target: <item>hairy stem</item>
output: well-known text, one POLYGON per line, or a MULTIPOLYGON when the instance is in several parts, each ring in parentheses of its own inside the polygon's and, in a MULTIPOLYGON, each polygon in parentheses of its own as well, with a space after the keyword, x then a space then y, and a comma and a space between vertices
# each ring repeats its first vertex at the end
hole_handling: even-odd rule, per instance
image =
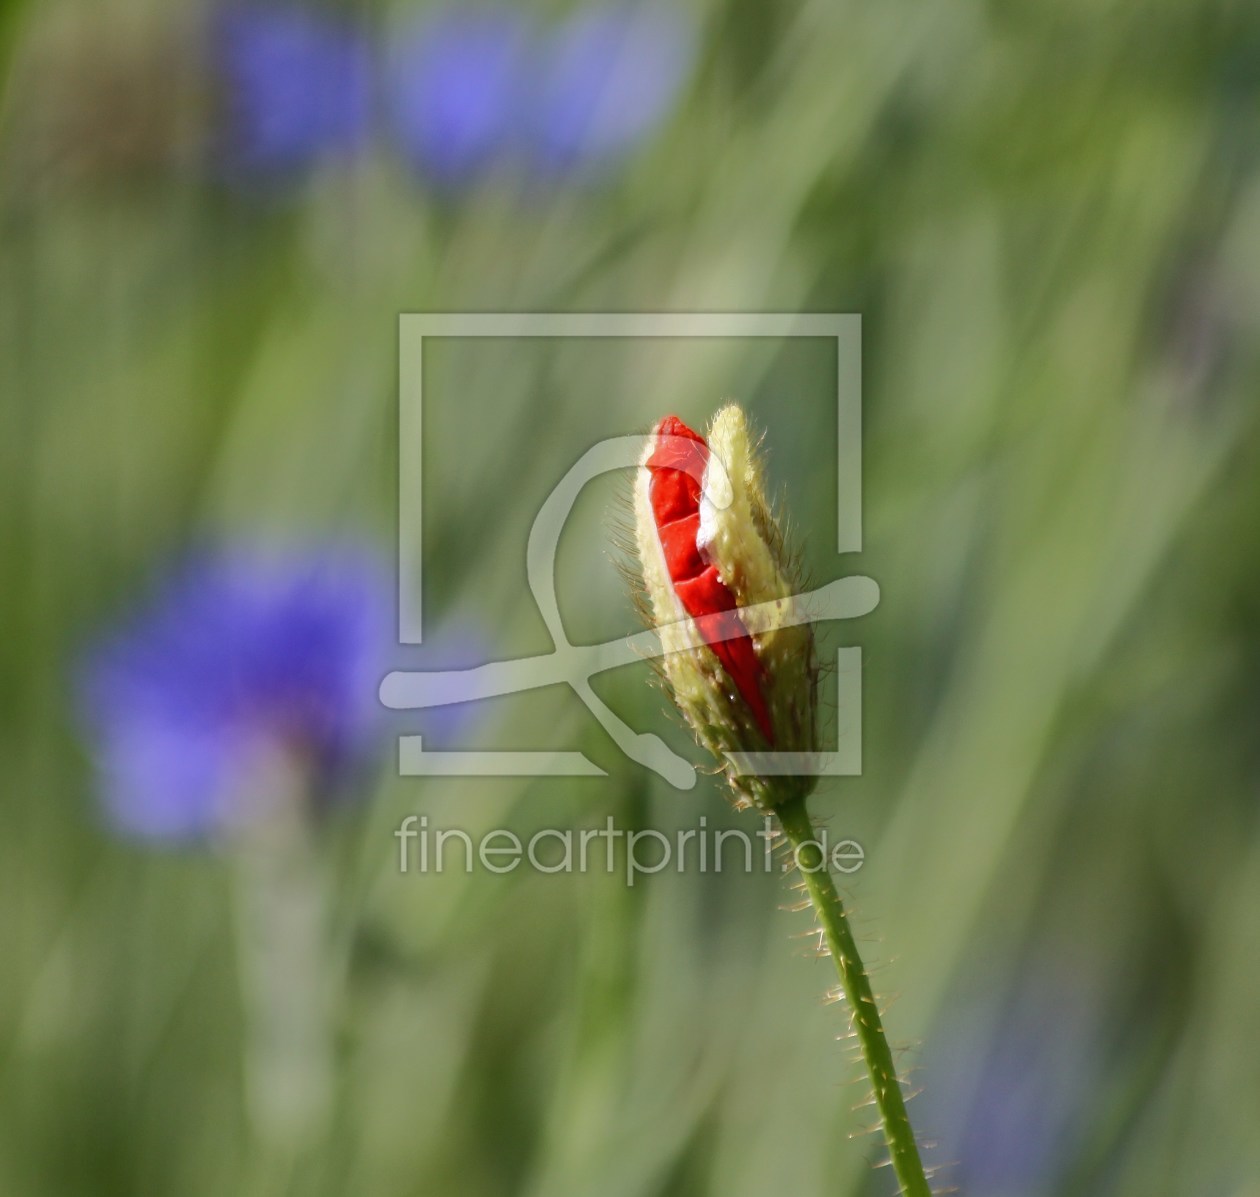
POLYGON ((891 1053, 878 1008, 846 915, 803 798, 791 799, 777 810, 782 829, 795 854, 801 876, 831 953, 851 1014, 851 1018, 872 1083, 893 1168, 906 1197, 929 1197, 930 1192, 891 1053))

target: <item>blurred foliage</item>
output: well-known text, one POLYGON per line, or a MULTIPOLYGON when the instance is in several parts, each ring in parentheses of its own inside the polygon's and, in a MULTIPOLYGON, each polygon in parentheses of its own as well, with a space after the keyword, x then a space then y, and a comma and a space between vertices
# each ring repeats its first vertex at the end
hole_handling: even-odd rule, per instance
MULTIPOLYGON (((288 1158, 261 1146, 242 1094, 246 1045, 229 862, 215 849, 157 852, 104 831, 67 679, 96 629, 133 605, 172 554, 203 534, 353 534, 389 545, 396 530, 397 315, 401 311, 860 311, 864 319, 865 550, 851 561, 834 559, 833 386, 824 346, 767 343, 436 346, 426 389, 426 618, 473 625, 495 658, 549 648, 524 584, 524 537, 540 497, 594 438, 642 429, 668 409, 699 421, 727 396, 747 403, 760 423, 814 576, 868 572, 884 593, 872 616, 823 635, 864 648, 864 776, 820 791, 814 808, 868 851, 850 887, 907 1064, 927 1092, 910 1106, 945 1173, 972 1193, 1260 1193, 1260 1025, 1260 589, 1255 330, 1260 269, 1260 11, 1230 2, 878 4, 693 0, 701 59, 676 113, 641 151, 600 176, 540 185, 508 174, 437 193, 403 168, 385 136, 272 194, 234 192, 211 164, 218 106, 203 50, 205 10, 141 0, 27 2, 0 7, 0 488, 3 494, 0 779, 0 1193, 631 1194, 888 1193, 874 1138, 851 1141, 856 1071, 834 1042, 844 1015, 817 1000, 827 982, 780 877, 663 872, 627 889, 615 875, 398 875, 392 830, 407 812, 463 828, 736 824, 715 784, 679 795, 623 762, 570 695, 559 690, 488 703, 468 744, 580 746, 610 772, 610 781, 399 780, 388 745, 371 799, 335 818, 317 847, 346 976, 336 1011, 335 1102, 325 1134, 288 1158)), ((606 550, 611 484, 584 497, 561 544, 560 597, 575 640, 623 634, 634 620, 606 550)), ((672 735, 644 667, 605 676, 598 688, 634 726, 672 735)), ((384 36, 413 11, 402 2, 353 9, 384 36)))

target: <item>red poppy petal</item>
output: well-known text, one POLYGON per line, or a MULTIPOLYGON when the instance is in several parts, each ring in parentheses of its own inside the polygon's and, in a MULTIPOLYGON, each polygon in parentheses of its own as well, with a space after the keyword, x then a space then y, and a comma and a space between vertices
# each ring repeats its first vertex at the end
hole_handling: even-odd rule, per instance
POLYGON ((683 518, 698 511, 701 487, 698 479, 680 469, 668 469, 648 464, 653 473, 651 484, 651 501, 658 526, 663 526, 676 519, 683 518))
POLYGON ((706 441, 675 416, 667 416, 655 427, 656 442, 646 464, 651 474, 649 493, 655 522, 670 579, 685 611, 694 619, 726 612, 729 616, 718 619, 705 638, 752 713, 767 742, 774 744, 773 725, 761 688, 762 668, 753 644, 735 608, 736 600, 713 564, 706 563, 696 541, 699 529, 700 476, 709 459, 706 441))
POLYGON ((657 527, 669 574, 677 590, 680 584, 700 575, 706 567, 696 543, 700 518, 698 512, 657 527))

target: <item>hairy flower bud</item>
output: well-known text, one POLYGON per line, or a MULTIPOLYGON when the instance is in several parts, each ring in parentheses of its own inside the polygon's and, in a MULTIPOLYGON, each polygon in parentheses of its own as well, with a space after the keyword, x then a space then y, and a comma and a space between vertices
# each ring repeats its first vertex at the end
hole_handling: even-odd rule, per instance
POLYGON ((637 549, 644 591, 664 649, 660 668, 676 703, 701 743, 722 763, 738 801, 770 809, 813 788, 812 777, 758 776, 737 768, 727 753, 811 753, 815 747, 817 671, 812 626, 793 617, 798 587, 784 545, 784 538, 767 498, 760 466, 743 411, 734 404, 722 408, 712 420, 707 441, 674 416, 665 417, 654 428, 635 480, 634 501, 637 549))

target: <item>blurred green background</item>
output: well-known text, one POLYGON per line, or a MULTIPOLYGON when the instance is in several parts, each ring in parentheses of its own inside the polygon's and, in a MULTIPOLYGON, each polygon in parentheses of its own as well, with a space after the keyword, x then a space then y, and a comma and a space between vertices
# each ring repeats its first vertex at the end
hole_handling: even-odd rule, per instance
MULTIPOLYGON (((426 404, 425 619, 469 630, 490 659, 549 650, 524 580, 524 539, 538 501, 595 438, 642 430, 668 410, 700 423, 726 397, 750 406, 814 574, 869 573, 883 589, 876 613, 821 636, 864 649, 864 776, 822 787, 813 809, 866 848, 866 867, 845 882, 917 1096, 910 1108, 942 1183, 975 1193, 1260 1194, 1260 752, 1260 504, 1254 340, 1260 272, 1260 12, 1239 3, 1057 4, 694 1, 694 60, 666 114, 599 174, 532 180, 513 168, 442 186, 408 168, 382 115, 356 153, 327 153, 278 186, 244 186, 212 161, 223 109, 202 8, 136 0, 15 2, 0 8, 0 485, 4 493, 0 877, 0 1194, 324 1193, 651 1197, 891 1193, 877 1137, 849 1137, 872 1117, 843 1044, 844 1010, 819 1001, 831 979, 780 876, 662 872, 628 889, 617 875, 399 875, 393 829, 408 812, 473 831, 494 827, 743 825, 712 780, 681 794, 623 760, 564 690, 483 704, 449 746, 580 747, 610 773, 607 781, 401 780, 387 739, 367 793, 322 828, 312 866, 329 911, 326 975, 286 979, 331 991, 330 1104, 317 1132, 277 1144, 247 1103, 250 1001, 242 984, 239 870, 224 848, 148 846, 104 826, 70 681, 84 645, 141 599, 170 556, 203 535, 358 536, 391 551, 397 525, 397 315, 403 311, 856 311, 864 320, 865 551, 834 558, 833 367, 823 343, 436 346, 426 404)), ((559 597, 575 642, 619 635, 636 625, 608 553, 612 479, 585 495, 561 543, 559 597)), ((658 731, 691 756, 642 666, 604 676, 597 688, 635 728, 658 731)), ((419 9, 400 2, 344 10, 382 45, 419 9)), ((571 11, 551 4, 521 11, 554 25, 571 11)))

